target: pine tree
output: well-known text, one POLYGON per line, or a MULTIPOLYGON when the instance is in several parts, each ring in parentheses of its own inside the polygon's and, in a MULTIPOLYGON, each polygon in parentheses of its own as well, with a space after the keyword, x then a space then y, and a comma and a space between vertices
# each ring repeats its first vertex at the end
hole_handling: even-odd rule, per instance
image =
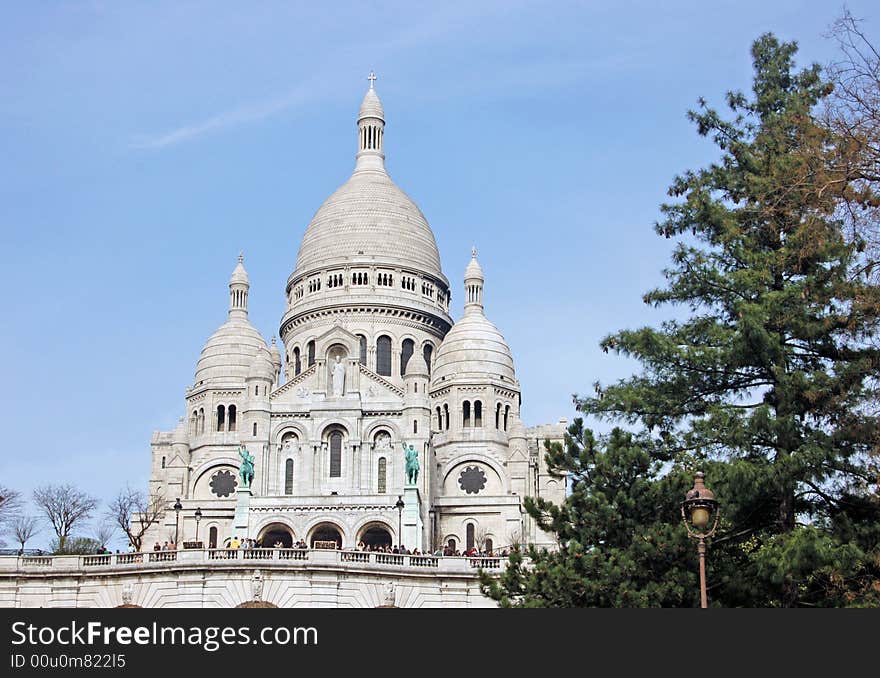
POLYGON ((504 606, 531 607, 632 607, 693 605, 699 599, 695 552, 682 525, 678 507, 690 480, 681 473, 662 473, 663 462, 649 452, 654 443, 638 439, 618 428, 600 441, 584 427, 582 419, 575 419, 565 436, 565 445, 547 445, 548 464, 558 473, 569 475, 572 490, 561 507, 540 499, 525 499, 526 510, 548 531, 556 534, 561 547, 556 551, 537 550, 515 551, 505 572, 497 579, 482 573, 482 590, 504 606))
POLYGON ((675 178, 669 193, 682 200, 664 206, 657 234, 679 240, 665 275, 669 285, 644 295, 647 305, 678 305, 684 318, 665 322, 661 327, 621 331, 602 340, 602 348, 639 360, 642 372, 575 402, 580 412, 643 426, 658 442, 659 455, 691 467, 714 458, 712 487, 722 502, 724 520, 723 553, 713 556, 722 580, 714 595, 726 604, 773 605, 870 603, 880 569, 880 514, 876 500, 877 475, 869 456, 878 441, 878 417, 864 405, 880 368, 880 352, 876 346, 880 293, 857 269, 857 244, 847 241, 835 212, 847 187, 829 159, 835 138, 813 116, 814 107, 831 91, 816 66, 794 73, 795 45, 765 34, 753 44, 754 79, 752 96, 729 92, 730 121, 705 105, 690 115, 701 135, 710 136, 721 151, 721 161, 675 178))

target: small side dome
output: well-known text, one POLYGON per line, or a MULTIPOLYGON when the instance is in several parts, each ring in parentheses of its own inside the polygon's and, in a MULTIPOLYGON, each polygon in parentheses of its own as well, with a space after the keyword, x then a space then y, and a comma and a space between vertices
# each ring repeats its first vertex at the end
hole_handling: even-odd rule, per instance
POLYGON ((476 258, 476 248, 472 252, 472 259, 465 272, 465 303, 464 316, 453 326, 440 345, 435 355, 432 385, 436 387, 455 378, 470 380, 501 381, 513 386, 517 386, 512 355, 510 349, 499 330, 485 316, 483 304, 483 271, 476 258))
POLYGON ((244 380, 253 359, 259 350, 267 350, 265 341, 258 331, 245 319, 230 319, 219 328, 207 341, 202 351, 195 374, 195 385, 212 380, 244 380))
POLYGON ((273 336, 271 340, 270 353, 272 363, 276 368, 280 368, 282 365, 282 359, 280 351, 277 346, 275 337, 273 336))
POLYGON ((188 444, 188 435, 186 425, 183 417, 180 417, 178 424, 172 434, 172 444, 188 444))
POLYGON ((408 361, 406 367, 405 377, 412 377, 419 376, 427 378, 429 375, 428 367, 421 352, 415 351, 408 361))
POLYGON ((502 380, 514 385, 516 381, 513 358, 510 349, 499 330, 481 314, 467 315, 457 322, 446 336, 435 354, 432 384, 436 386, 455 377, 472 378, 483 377, 502 380))
POLYGON ((526 428, 519 416, 514 413, 512 423, 510 428, 509 435, 509 439, 520 439, 525 440, 527 437, 527 433, 526 428))
POLYGON ((272 363, 270 351, 264 349, 257 352, 251 362, 247 377, 248 380, 255 379, 262 379, 270 381, 274 380, 274 367, 272 363))

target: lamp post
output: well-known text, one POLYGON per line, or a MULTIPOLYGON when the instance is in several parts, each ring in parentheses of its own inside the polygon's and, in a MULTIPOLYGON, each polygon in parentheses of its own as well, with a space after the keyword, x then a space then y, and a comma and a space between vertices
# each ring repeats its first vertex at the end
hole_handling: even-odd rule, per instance
POLYGON ((697 471, 694 476, 694 487, 686 493, 685 499, 681 504, 682 518, 690 538, 698 539, 698 544, 701 602, 701 608, 707 608, 706 573, 705 569, 706 547, 705 540, 713 536, 716 531, 720 514, 719 505, 714 497, 714 493, 706 487, 704 482, 705 474, 697 471), (706 530, 711 521, 711 529, 706 530))
POLYGON ((402 513, 405 505, 403 501, 401 496, 399 496, 395 506, 398 510, 399 514, 398 547, 402 549, 402 513))
POLYGON ((194 516, 196 523, 196 528, 195 541, 198 542, 198 536, 199 524, 202 517, 202 513, 200 507, 197 507, 196 512, 195 510, 194 516))
POLYGON ((179 525, 179 516, 180 512, 183 508, 181 503, 180 498, 177 498, 173 508, 175 511, 175 537, 174 541, 175 549, 178 547, 179 525))

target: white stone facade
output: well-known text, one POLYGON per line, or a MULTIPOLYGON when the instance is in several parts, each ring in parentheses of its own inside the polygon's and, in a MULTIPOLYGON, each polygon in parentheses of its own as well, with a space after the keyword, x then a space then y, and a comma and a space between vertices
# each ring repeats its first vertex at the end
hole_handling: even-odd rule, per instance
POLYGON ((371 85, 358 116, 358 157, 353 175, 320 207, 304 234, 294 270, 288 279, 278 345, 267 343, 247 319, 250 284, 241 256, 229 284, 229 318, 207 341, 185 397, 185 415, 175 430, 153 434, 150 493, 160 493, 171 505, 179 497, 183 507, 178 517, 173 510, 145 536, 144 549, 178 536, 179 543, 198 537, 207 546, 223 546, 231 535, 240 480, 238 446, 243 444, 255 459, 246 535, 264 543, 337 540, 343 549, 362 542, 393 543, 431 553, 451 541, 461 551, 472 545, 499 549, 515 541, 551 545, 549 537, 536 529, 523 510, 522 498, 537 495, 560 503, 565 495, 565 480, 548 474, 543 457, 543 439, 562 440, 565 422, 527 429, 520 419, 520 389, 511 352, 499 331, 487 320, 483 306, 483 274, 474 251, 464 279, 465 311, 456 324, 449 315, 451 292, 430 225, 416 205, 391 179, 384 168, 384 110, 371 85), (420 469, 416 485, 406 490, 404 443, 417 450, 420 469), (406 496, 403 513, 395 504, 406 496), (195 509, 203 515, 197 527, 195 509))

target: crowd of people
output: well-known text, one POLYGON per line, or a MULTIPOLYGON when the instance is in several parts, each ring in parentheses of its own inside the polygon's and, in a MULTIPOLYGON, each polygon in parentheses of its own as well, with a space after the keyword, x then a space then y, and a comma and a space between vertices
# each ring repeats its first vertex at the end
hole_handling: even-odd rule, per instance
MULTIPOLYGON (((380 544, 370 544, 360 541, 355 548, 356 551, 418 556, 423 555, 450 557, 500 557, 505 558, 509 555, 509 551, 506 547, 496 553, 493 549, 478 549, 474 546, 463 551, 447 545, 432 552, 426 551, 420 551, 417 547, 411 550, 402 545, 380 544)), ((232 537, 227 539, 225 546, 226 550, 270 548, 267 544, 261 544, 257 539, 232 537)), ((173 540, 160 544, 157 540, 153 547, 153 551, 173 551, 178 548, 173 540)), ((309 549, 307 542, 301 539, 292 544, 291 548, 301 550, 309 549)), ((278 540, 270 547, 277 549, 285 548, 284 542, 278 540)))

